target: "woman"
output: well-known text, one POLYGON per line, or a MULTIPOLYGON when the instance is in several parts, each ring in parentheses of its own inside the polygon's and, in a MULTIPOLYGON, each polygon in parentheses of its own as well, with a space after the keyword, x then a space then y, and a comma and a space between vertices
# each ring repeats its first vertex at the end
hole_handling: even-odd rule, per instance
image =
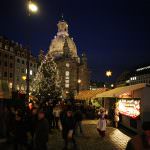
POLYGON ((105 112, 105 109, 104 108, 100 109, 100 112, 98 113, 99 117, 97 125, 97 129, 99 133, 102 138, 105 137, 106 128, 107 122, 107 116, 105 112))

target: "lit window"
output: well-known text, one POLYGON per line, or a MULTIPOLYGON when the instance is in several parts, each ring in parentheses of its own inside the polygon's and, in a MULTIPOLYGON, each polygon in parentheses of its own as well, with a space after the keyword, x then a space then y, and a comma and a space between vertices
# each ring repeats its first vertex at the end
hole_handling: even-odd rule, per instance
POLYGON ((8 45, 5 45, 5 49, 8 50, 8 45))
POLYGON ((16 84, 16 89, 19 90, 20 89, 18 84, 17 86, 16 84))
POLYGON ((69 80, 65 80, 65 83, 68 84, 69 82, 69 80))
POLYGON ((68 67, 69 69, 70 65, 69 63, 68 63, 66 63, 66 67, 68 67))
POLYGON ((68 88, 69 88, 69 84, 65 84, 65 87, 68 88))
POLYGON ((69 76, 70 72, 69 74, 69 71, 66 71, 66 76, 69 76))
POLYGON ((33 73, 32 69, 31 71, 30 69, 30 75, 34 74, 33 73))
POLYGON ((66 76, 65 79, 68 80, 69 80, 69 76, 66 76))
POLYGON ((9 86, 9 88, 12 88, 12 83, 10 81, 9 86))

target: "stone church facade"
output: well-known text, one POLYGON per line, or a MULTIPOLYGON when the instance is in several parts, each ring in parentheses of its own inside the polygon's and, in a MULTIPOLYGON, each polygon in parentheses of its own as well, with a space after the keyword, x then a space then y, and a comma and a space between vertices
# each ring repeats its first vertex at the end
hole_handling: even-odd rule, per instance
MULTIPOLYGON (((57 68, 58 70, 61 83, 61 86, 63 90, 63 98, 67 98, 71 97, 68 95, 74 94, 74 95, 81 90, 84 90, 89 89, 90 77, 89 71, 87 63, 87 58, 85 53, 84 52, 80 58, 77 53, 77 49, 75 44, 72 37, 71 39, 68 32, 68 26, 67 22, 62 19, 62 20, 58 22, 57 27, 58 25, 58 30, 57 34, 51 42, 48 53, 52 53, 51 54, 54 58, 55 61, 57 65, 57 68)), ((39 58, 41 59, 43 54, 43 51, 40 51, 40 52, 39 58)))

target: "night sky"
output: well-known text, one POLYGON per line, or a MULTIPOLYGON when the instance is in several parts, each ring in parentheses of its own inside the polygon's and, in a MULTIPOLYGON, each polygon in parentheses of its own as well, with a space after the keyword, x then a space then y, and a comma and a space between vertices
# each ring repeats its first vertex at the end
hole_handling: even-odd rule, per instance
POLYGON ((56 25, 60 19, 63 12, 64 16, 64 19, 68 22, 69 26, 69 32, 71 37, 73 37, 78 49, 78 53, 80 56, 83 50, 87 53, 88 61, 89 66, 92 72, 92 80, 106 80, 105 71, 109 69, 113 71, 113 75, 112 80, 115 80, 118 75, 123 71, 127 69, 131 69, 137 66, 150 63, 150 1, 148 0, 91 0, 36 0, 40 8, 38 14, 27 17, 26 8, 26 0, 0 0, 0 34, 5 36, 11 39, 24 45, 29 41, 33 54, 37 55, 41 47, 45 52, 47 51, 51 41, 55 35, 57 31, 57 27, 56 25))

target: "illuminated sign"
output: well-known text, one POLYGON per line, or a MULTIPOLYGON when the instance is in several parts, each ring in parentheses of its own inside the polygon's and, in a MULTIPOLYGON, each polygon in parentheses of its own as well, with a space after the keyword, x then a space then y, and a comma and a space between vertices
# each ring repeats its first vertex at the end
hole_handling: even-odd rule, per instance
POLYGON ((130 99, 119 99, 118 104, 118 108, 120 113, 127 116, 134 118, 137 118, 140 114, 140 100, 130 99))

